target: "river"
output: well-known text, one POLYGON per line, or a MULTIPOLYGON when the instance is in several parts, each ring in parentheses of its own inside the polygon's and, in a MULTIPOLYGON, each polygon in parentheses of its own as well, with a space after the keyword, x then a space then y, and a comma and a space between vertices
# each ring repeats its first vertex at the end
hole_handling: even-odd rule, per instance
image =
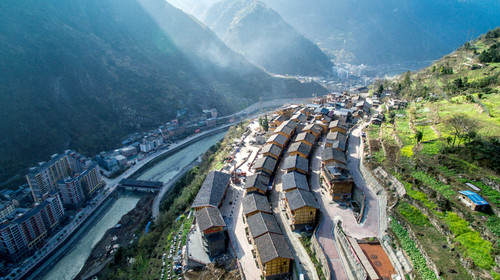
MULTIPOLYGON (((111 208, 107 211, 99 222, 68 252, 43 278, 43 280, 70 280, 78 274, 91 252, 93 248, 100 240, 108 229, 116 225, 123 215, 127 213, 135 207, 140 198, 140 194, 125 194, 120 196, 111 208)), ((218 141, 223 138, 226 132, 222 132, 196 142, 159 162, 141 175, 138 179, 143 180, 161 181, 165 183, 175 176, 181 169, 187 165, 213 145, 218 141)))

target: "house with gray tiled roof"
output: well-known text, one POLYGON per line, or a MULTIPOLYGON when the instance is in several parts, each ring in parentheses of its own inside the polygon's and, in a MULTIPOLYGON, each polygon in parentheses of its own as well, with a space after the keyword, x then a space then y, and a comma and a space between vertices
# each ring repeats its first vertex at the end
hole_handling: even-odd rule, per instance
POLYGON ((277 160, 272 157, 268 156, 264 156, 266 157, 259 158, 255 161, 254 166, 256 172, 261 171, 265 173, 270 176, 273 174, 276 166, 277 160))
POLYGON ((266 196, 256 193, 246 194, 242 201, 243 213, 245 217, 248 217, 255 214, 259 212, 263 212, 267 213, 272 214, 272 210, 271 210, 269 202, 266 196))
POLYGON ((309 156, 312 148, 311 146, 301 142, 295 142, 291 144, 288 149, 287 152, 288 155, 293 156, 297 155, 299 156, 307 159, 309 156))
POLYGON ((267 193, 269 181, 270 179, 266 174, 259 172, 255 174, 247 177, 244 187, 246 193, 258 192, 265 195, 267 193))
POLYGON ((307 144, 311 146, 315 144, 316 138, 312 133, 304 132, 297 134, 297 136, 295 138, 295 142, 301 142, 307 144))
POLYGON ((309 172, 309 161, 306 159, 302 157, 296 155, 294 156, 287 156, 284 160, 284 164, 283 162, 282 168, 288 172, 297 171, 306 174, 309 172))
POLYGON ((268 143, 263 146, 260 152, 263 156, 270 156, 278 160, 281 155, 282 149, 282 147, 272 143, 268 143))
POLYGON ((291 277, 293 261, 293 256, 287 243, 283 235, 271 233, 267 233, 255 239, 254 245, 257 256, 257 260, 262 272, 262 276, 266 279, 286 279, 291 277))
POLYGON ((295 189, 284 194, 285 198, 285 208, 288 214, 292 228, 296 229, 299 226, 311 226, 315 224, 316 220, 316 213, 319 208, 319 206, 312 193, 301 189, 295 189))
POLYGON ((306 175, 303 174, 298 172, 290 172, 285 174, 281 177, 282 181, 282 188, 284 192, 287 192, 298 188, 301 189, 308 191, 310 190, 310 188, 307 180, 306 175))
POLYGON ((212 207, 205 207, 195 212, 196 226, 201 234, 202 242, 205 251, 206 251, 210 258, 214 258, 226 252, 227 245, 226 238, 226 234, 225 229, 226 225, 224 221, 218 208, 212 207))
POLYGON ((287 144, 288 140, 288 138, 287 137, 282 135, 283 134, 274 134, 270 136, 266 143, 266 144, 270 143, 275 144, 281 147, 282 148, 287 144))
POLYGON ((327 135, 325 142, 325 146, 328 147, 332 147, 342 152, 345 152, 346 148, 346 144, 347 138, 345 134, 339 131, 335 131, 337 132, 329 132, 327 135))
POLYGON ((253 240, 263 235, 264 234, 268 233, 283 234, 273 214, 260 212, 247 218, 246 221, 249 229, 250 235, 253 240))
POLYGON ((347 162, 346 158, 345 153, 333 148, 329 147, 326 147, 322 149, 321 154, 321 159, 323 164, 325 165, 333 162, 337 162, 345 165, 347 162))
POLYGON ((216 171, 211 171, 207 176, 198 193, 192 205, 192 207, 198 210, 205 207, 219 207, 225 195, 228 186, 230 182, 231 175, 227 173, 216 171))

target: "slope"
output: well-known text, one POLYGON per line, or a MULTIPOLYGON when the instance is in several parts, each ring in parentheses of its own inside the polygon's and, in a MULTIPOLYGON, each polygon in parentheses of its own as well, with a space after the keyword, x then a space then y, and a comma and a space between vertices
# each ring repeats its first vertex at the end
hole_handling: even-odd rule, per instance
POLYGON ((310 96, 310 91, 324 91, 317 85, 300 83, 294 80, 272 78, 232 51, 202 24, 161 0, 81 0, 67 1, 59 0, 39 1, 27 0, 19 1, 7 0, 0 3, 0 111, 0 179, 4 179, 36 161, 44 160, 51 154, 70 147, 91 155, 101 150, 112 148, 125 134, 158 125, 176 116, 177 110, 185 109, 193 115, 201 109, 215 107, 223 114, 231 113, 263 96, 271 98, 289 95, 310 96))
POLYGON ((500 25, 500 2, 495 0, 471 1, 444 0, 440 1, 425 0, 421 1, 400 0, 351 1, 329 0, 313 0, 309 1, 293 0, 262 0, 268 5, 279 13, 282 17, 299 31, 314 42, 319 44, 321 48, 330 52, 331 56, 337 55, 337 59, 342 60, 350 57, 344 54, 353 54, 353 62, 369 64, 385 64, 404 63, 433 60, 438 58, 454 50, 465 41, 500 25))
POLYGON ((261 66, 270 72, 280 74, 305 75, 328 75, 331 71, 332 65, 328 58, 317 46, 300 34, 291 26, 283 20, 279 14, 260 1, 248 0, 226 0, 214 4, 201 19, 225 41, 228 46, 240 52, 251 61, 261 66))

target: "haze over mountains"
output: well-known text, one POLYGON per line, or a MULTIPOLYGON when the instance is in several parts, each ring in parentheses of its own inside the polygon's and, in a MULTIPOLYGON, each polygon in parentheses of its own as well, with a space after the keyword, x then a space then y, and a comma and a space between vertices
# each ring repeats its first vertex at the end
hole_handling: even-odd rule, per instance
POLYGON ((332 64, 327 56, 313 43, 300 34, 280 17, 280 15, 260 1, 250 0, 226 0, 213 4, 200 19, 215 32, 228 46, 241 53, 247 58, 270 72, 280 74, 305 75, 309 76, 316 75, 331 75, 332 64))
POLYGON ((9 174, 58 151, 71 148, 90 154, 110 148, 129 133, 158 125, 175 117, 179 109, 186 109, 189 114, 195 114, 201 109, 216 107, 222 114, 231 113, 256 101, 262 95, 265 99, 288 96, 310 96, 311 91, 325 92, 324 88, 314 84, 304 84, 295 80, 273 78, 229 48, 206 26, 162 0, 77 0, 71 1, 55 0, 41 1, 27 0, 21 1, 7 0, 0 3, 0 90, 0 164, 2 175, 9 174))
MULTIPOLYGON (((428 61, 436 59, 454 50, 467 41, 500 25, 500 0, 449 0, 437 1, 425 0, 421 1, 409 0, 362 0, 352 1, 330 0, 262 0, 288 23, 309 39, 316 43, 333 58, 338 60, 372 65, 428 61)), ((205 10, 218 1, 212 0, 168 0, 174 3, 183 2, 178 6, 202 19, 205 10)))

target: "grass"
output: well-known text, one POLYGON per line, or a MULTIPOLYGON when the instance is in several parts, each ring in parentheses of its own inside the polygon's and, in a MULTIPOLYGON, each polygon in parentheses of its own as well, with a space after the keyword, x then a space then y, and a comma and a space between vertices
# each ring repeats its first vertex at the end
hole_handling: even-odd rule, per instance
POLYGON ((385 158, 383 150, 379 150, 379 151, 372 153, 372 157, 376 162, 381 163, 385 160, 385 158))
POLYGON ((500 207, 500 193, 489 186, 481 182, 472 182, 472 184, 473 184, 480 188, 481 190, 479 194, 484 196, 491 203, 496 207, 500 207))
POLYGON ((413 151, 414 145, 406 145, 408 146, 404 146, 400 151, 401 155, 406 157, 411 158, 413 155, 413 151))
POLYGON ((449 199, 456 195, 455 191, 452 189, 450 185, 447 185, 442 183, 429 175, 422 171, 414 171, 411 175, 416 179, 421 181, 426 185, 430 187, 445 197, 449 199))
POLYGON ((426 226, 430 225, 429 221, 427 216, 423 214, 420 210, 413 206, 405 202, 403 202, 398 206, 400 214, 402 215, 412 224, 420 226, 426 226))
POLYGON ((443 146, 443 143, 439 141, 431 141, 433 142, 422 143, 423 149, 422 147, 421 153, 428 156, 433 156, 439 154, 443 146))
POLYGON ((490 269, 495 263, 493 258, 491 255, 493 247, 491 243, 482 239, 479 233, 471 229, 468 222, 461 218, 455 213, 451 212, 447 212, 444 220, 454 235, 455 236, 454 241, 459 242, 463 248, 467 256, 471 258, 478 267, 485 269, 490 269))

